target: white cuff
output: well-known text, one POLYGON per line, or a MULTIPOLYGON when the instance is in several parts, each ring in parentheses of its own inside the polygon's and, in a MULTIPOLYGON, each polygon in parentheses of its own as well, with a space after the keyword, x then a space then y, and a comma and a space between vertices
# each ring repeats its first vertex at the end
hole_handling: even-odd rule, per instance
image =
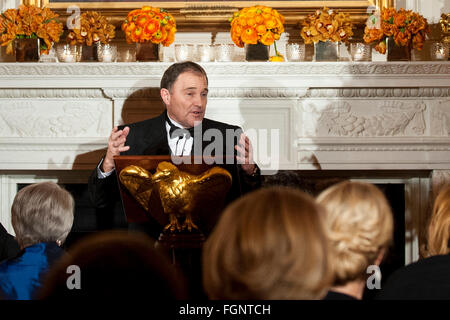
POLYGON ((112 170, 108 172, 104 172, 100 169, 102 165, 103 161, 103 159, 102 159, 97 167, 97 176, 99 179, 103 179, 108 177, 109 176, 113 173, 115 169, 112 170))

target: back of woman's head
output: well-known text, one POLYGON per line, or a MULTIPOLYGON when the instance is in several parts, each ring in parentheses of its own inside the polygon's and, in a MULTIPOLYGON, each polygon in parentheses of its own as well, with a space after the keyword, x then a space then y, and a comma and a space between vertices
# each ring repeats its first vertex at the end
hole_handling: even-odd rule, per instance
POLYGON ((53 182, 42 182, 26 186, 16 194, 13 202, 11 211, 12 219, 12 223, 18 243, 23 248, 41 242, 45 242, 56 241, 60 243, 64 242, 72 227, 73 221, 74 200, 70 193, 53 182))
POLYGON ((427 253, 428 256, 437 255, 441 255, 450 253, 450 184, 440 191, 435 200, 432 214, 428 230, 427 253))
POLYGON ((321 221, 322 209, 315 203, 314 199, 300 191, 284 187, 274 187, 255 191, 242 197, 227 207, 215 228, 204 245, 203 254, 203 280, 206 293, 212 299, 317 299, 323 296, 332 280, 328 262, 328 245, 321 221))
POLYGON ((326 211, 324 222, 331 244, 333 256, 332 261, 335 279, 334 285, 342 285, 350 281, 364 278, 368 266, 374 264, 382 250, 386 250, 392 241, 393 233, 393 219, 391 209, 383 193, 375 186, 368 183, 345 181, 330 187, 321 193, 316 200, 325 207, 326 211))
POLYGON ((180 271, 171 264, 166 255, 155 246, 155 242, 149 237, 142 233, 123 231, 104 231, 85 237, 69 248, 67 253, 50 271, 44 283, 40 299, 65 299, 69 298, 82 299, 145 299, 149 301, 163 299, 187 299, 187 289, 185 285, 185 280, 180 271), (67 271, 69 266, 78 266, 80 273, 80 289, 71 289, 67 287, 68 278, 72 275, 67 271))

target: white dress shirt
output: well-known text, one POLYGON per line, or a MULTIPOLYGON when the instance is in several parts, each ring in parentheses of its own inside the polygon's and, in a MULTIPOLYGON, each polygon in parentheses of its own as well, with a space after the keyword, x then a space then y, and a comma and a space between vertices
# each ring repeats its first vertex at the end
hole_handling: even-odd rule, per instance
MULTIPOLYGON (((170 138, 170 126, 166 121, 165 123, 166 127, 168 144, 172 155, 181 156, 188 156, 191 154, 193 143, 193 137, 191 136, 186 140, 186 132, 182 138, 175 136, 172 138, 170 138)), ((100 180, 109 176, 113 173, 115 169, 108 172, 104 172, 100 169, 104 160, 102 159, 97 168, 97 175, 100 180)), ((175 121, 168 115, 167 115, 173 124, 178 127, 183 128, 180 124, 175 121)))

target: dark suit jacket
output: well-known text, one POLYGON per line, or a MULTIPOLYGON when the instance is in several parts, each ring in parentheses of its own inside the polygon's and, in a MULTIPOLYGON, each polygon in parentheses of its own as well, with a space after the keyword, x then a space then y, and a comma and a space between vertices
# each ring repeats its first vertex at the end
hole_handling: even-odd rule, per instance
MULTIPOLYGON (((170 150, 167 139, 166 122, 165 111, 159 116, 154 118, 131 124, 120 126, 119 129, 123 129, 126 126, 130 126, 130 131, 127 137, 126 145, 131 147, 128 151, 121 153, 121 155, 170 155, 170 150)), ((117 181, 116 172, 103 179, 99 179, 97 175, 97 169, 94 169, 89 180, 89 194, 95 207, 102 208, 112 205, 114 201, 120 201, 120 195, 117 181)), ((254 189, 260 186, 260 174, 252 177, 245 174, 238 165, 229 165, 225 167, 232 174, 233 180, 232 186, 226 201, 228 203, 245 193, 254 189)), ((242 129, 238 127, 204 118, 202 122, 202 133, 210 129, 214 129, 219 130, 223 137, 223 155, 230 155, 231 151, 235 156, 235 151, 234 147, 237 143, 239 134, 236 134, 232 147, 226 148, 226 138, 227 130, 236 130, 240 133, 242 129)), ((192 151, 194 155, 198 155, 198 151, 202 152, 212 141, 199 141, 199 137, 195 137, 192 151), (201 148, 197 147, 201 143, 201 148)), ((153 237, 157 237, 159 233, 159 226, 156 226, 154 221, 150 221, 151 226, 143 229, 153 237)))
POLYGON ((18 244, 14 237, 8 233, 1 223, 0 224, 0 262, 7 259, 15 257, 20 251, 19 245, 18 244))
POLYGON ((379 300, 450 300, 450 254, 438 255, 422 259, 401 268, 394 272, 387 280, 376 297, 379 300))

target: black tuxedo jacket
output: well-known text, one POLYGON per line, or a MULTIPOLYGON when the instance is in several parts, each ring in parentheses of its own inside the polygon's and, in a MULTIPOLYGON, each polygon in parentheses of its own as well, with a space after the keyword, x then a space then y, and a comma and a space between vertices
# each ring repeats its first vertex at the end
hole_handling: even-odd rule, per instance
MULTIPOLYGON (((127 126, 131 129, 127 137, 126 145, 131 147, 128 151, 121 153, 121 155, 170 155, 170 150, 167 139, 166 120, 166 113, 164 112, 159 116, 154 118, 131 124, 120 126, 119 130, 127 126)), ((116 172, 103 179, 99 179, 97 175, 97 168, 95 168, 90 177, 89 182, 89 193, 94 206, 98 208, 105 208, 114 205, 114 202, 120 201, 120 194, 116 176, 116 172)), ((231 173, 233 180, 231 190, 229 191, 226 202, 229 203, 241 195, 260 186, 260 175, 250 176, 244 173, 240 166, 235 164, 224 167, 231 173)), ((202 133, 210 129, 218 130, 222 134, 223 140, 223 155, 235 155, 235 151, 234 147, 238 141, 241 128, 224 123, 204 118, 202 122, 202 133), (227 130, 237 131, 234 139, 232 148, 226 145, 226 138, 227 130)), ((194 137, 194 144, 192 148, 192 154, 197 155, 196 151, 202 151, 213 141, 200 141, 199 137, 194 137), (197 146, 201 143, 201 149, 197 146)), ((159 233, 159 226, 154 225, 157 222, 151 222, 152 226, 144 230, 152 236, 157 237, 159 233)))

